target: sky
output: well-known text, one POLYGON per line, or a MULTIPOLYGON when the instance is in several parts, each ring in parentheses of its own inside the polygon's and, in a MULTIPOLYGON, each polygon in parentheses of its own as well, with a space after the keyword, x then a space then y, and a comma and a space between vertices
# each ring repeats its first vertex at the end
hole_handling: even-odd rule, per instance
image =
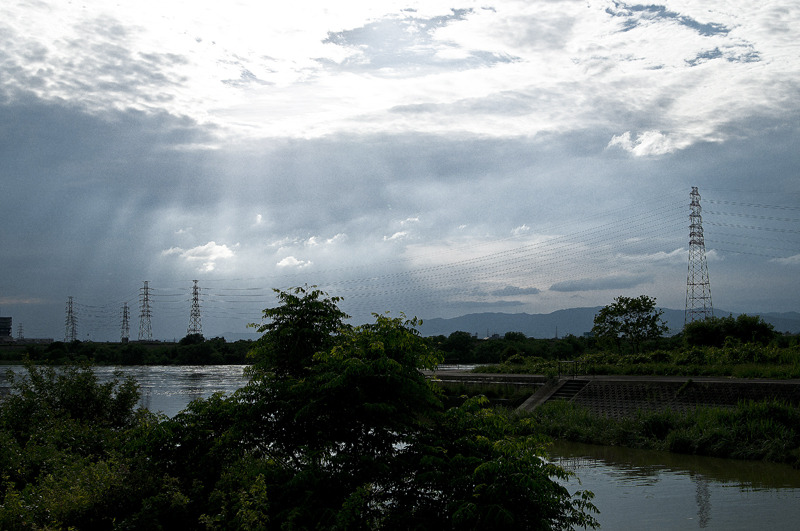
POLYGON ((683 309, 686 302, 691 187, 701 194, 705 250, 714 309, 736 312, 800 312, 800 12, 793 1, 672 1, 642 4, 611 1, 467 0, 300 2, 138 0, 104 1, 8 0, 0 6, 0 316, 13 317, 13 336, 63 339, 70 296, 78 340, 119 340, 127 304, 131 339, 138 338, 146 280, 153 338, 170 340, 187 334, 195 281, 205 337, 246 333, 276 301, 274 290, 309 285, 338 297, 355 324, 371 321, 373 312, 427 319, 479 312, 534 313, 610 304, 616 296, 652 295, 660 307, 683 309))

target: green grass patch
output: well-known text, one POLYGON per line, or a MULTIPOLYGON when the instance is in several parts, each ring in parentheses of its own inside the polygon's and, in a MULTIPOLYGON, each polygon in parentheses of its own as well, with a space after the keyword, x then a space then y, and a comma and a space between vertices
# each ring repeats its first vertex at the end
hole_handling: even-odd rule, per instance
POLYGON ((552 401, 541 406, 530 414, 542 431, 553 438, 587 443, 659 450, 708 456, 787 463, 800 469, 800 408, 778 401, 742 401, 734 408, 700 407, 686 412, 666 411, 639 411, 634 417, 617 419, 591 413, 587 408, 566 401, 552 401))

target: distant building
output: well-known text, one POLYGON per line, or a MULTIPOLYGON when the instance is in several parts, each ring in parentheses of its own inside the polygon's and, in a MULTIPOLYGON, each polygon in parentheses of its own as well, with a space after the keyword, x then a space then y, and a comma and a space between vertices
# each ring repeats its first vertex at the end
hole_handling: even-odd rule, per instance
POLYGON ((0 317, 0 342, 7 342, 14 341, 11 334, 12 328, 12 317, 0 317))

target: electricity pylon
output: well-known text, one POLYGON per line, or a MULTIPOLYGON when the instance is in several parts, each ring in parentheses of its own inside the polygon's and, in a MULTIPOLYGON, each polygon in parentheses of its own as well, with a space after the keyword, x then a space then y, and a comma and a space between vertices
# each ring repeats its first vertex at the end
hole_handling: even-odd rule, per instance
POLYGON ((73 308, 73 297, 69 295, 66 307, 65 330, 65 342, 69 343, 75 341, 77 338, 76 323, 76 319, 73 308))
POLYGON ((123 306, 121 338, 121 343, 127 343, 129 339, 129 333, 130 329, 129 322, 129 311, 127 302, 125 302, 123 306))
POLYGON ((187 335, 193 335, 195 334, 202 335, 201 317, 200 308, 200 289, 198 285, 198 280, 193 280, 192 296, 192 300, 190 314, 190 322, 187 331, 187 335))
POLYGON ((144 281, 144 285, 140 290, 140 318, 138 338, 139 340, 152 341, 151 314, 149 287, 148 281, 144 281))
POLYGON ((713 309, 708 271, 706 259, 700 202, 701 198, 697 187, 692 187, 691 198, 689 258, 688 269, 685 314, 685 325, 699 319, 706 319, 713 316, 713 309))

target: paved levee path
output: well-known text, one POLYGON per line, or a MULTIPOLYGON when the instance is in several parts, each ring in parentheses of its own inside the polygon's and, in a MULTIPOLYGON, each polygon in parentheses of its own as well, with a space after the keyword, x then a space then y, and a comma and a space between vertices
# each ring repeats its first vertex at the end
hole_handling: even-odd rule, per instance
POLYGON ((683 411, 703 406, 734 408, 740 400, 757 400, 774 399, 800 406, 800 380, 780 380, 695 377, 629 376, 604 376, 598 375, 550 380, 540 375, 494 374, 472 373, 465 371, 439 371, 434 375, 444 381, 482 383, 499 382, 531 387, 531 397, 518 408, 529 411, 551 400, 567 400, 585 407, 597 414, 615 417, 631 416, 639 410, 666 410, 683 411))

